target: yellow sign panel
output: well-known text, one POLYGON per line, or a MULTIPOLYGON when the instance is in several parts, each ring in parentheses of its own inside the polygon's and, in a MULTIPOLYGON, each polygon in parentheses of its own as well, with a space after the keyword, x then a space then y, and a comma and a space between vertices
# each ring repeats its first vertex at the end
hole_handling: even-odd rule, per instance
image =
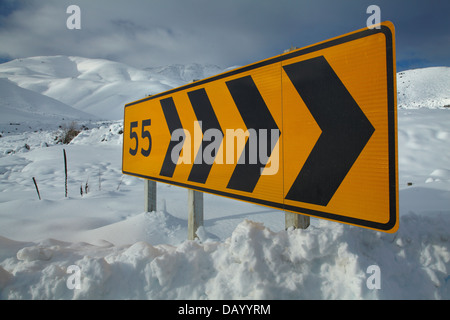
POLYGON ((123 173, 251 202, 284 210, 388 232, 395 232, 398 228, 397 130, 395 52, 394 27, 390 22, 384 22, 377 28, 360 30, 317 44, 281 55, 127 104, 124 113, 123 173))

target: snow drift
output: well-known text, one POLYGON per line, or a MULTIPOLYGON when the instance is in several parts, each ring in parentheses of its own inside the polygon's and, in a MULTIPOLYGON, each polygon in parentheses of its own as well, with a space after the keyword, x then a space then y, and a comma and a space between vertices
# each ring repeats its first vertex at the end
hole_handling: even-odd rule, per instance
MULTIPOLYGON (((2 265, 0 269, 0 283, 2 287, 2 298, 16 299, 245 299, 444 299, 449 297, 448 275, 447 271, 449 267, 448 232, 443 225, 450 223, 449 214, 424 218, 413 215, 404 216, 401 221, 402 229, 397 235, 367 233, 360 229, 326 222, 321 222, 307 230, 294 230, 273 232, 262 224, 246 220, 242 221, 225 241, 185 241, 177 246, 152 244, 140 241, 128 246, 95 246, 84 243, 70 243, 50 239, 37 243, 22 243, 0 237, 2 265), (366 269, 374 264, 379 266, 382 273, 380 290, 369 290, 366 284, 369 275, 366 269), (82 272, 79 289, 68 290, 67 284, 70 274, 67 270, 70 265, 78 266, 82 272), (418 231, 417 224, 422 226, 418 231)), ((158 212, 145 215, 168 215, 158 212)))

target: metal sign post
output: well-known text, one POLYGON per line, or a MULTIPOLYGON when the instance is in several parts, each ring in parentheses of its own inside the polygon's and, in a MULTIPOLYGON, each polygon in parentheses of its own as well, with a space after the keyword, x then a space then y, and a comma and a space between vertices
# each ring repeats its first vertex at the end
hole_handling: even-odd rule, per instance
POLYGON ((203 193, 201 192, 190 189, 188 189, 188 240, 193 240, 196 238, 198 238, 197 231, 199 227, 203 226, 203 193))
POLYGON ((144 208, 145 212, 149 212, 156 211, 156 202, 157 196, 156 188, 157 190, 156 182, 151 180, 144 180, 144 191, 145 197, 144 208))

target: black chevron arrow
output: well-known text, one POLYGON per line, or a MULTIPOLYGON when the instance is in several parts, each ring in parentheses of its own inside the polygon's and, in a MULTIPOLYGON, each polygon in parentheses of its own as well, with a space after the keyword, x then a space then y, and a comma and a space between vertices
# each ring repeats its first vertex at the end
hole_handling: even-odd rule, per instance
POLYGON ((273 150, 272 137, 272 129, 277 129, 277 136, 275 141, 277 141, 280 133, 277 125, 273 118, 260 93, 251 76, 247 76, 226 82, 229 91, 233 99, 248 130, 253 128, 257 137, 249 137, 245 145, 244 149, 226 188, 249 192, 253 191, 260 177, 262 169, 267 165, 261 162, 260 156, 260 129, 267 129, 267 144, 265 147, 269 157, 273 150), (258 141, 256 150, 252 150, 255 154, 250 155, 250 139, 254 138, 258 141), (252 156, 257 161, 249 161, 252 156), (246 161, 241 161, 244 157, 246 161))
MULTIPOLYGON (((197 118, 202 124, 202 133, 205 134, 206 130, 215 129, 220 131, 222 137, 224 136, 215 113, 208 97, 205 89, 202 88, 194 91, 188 92, 188 96, 191 102, 192 106, 197 118)), ((188 180, 200 183, 205 183, 209 175, 213 163, 207 163, 203 157, 203 152, 208 145, 203 142, 199 149, 196 159, 190 173, 188 180)), ((218 141, 213 141, 212 143, 218 143, 218 141)))
MULTIPOLYGON (((171 97, 163 99, 160 101, 162 108, 171 136, 176 129, 183 128, 177 111, 173 100, 171 97)), ((160 173, 163 176, 172 177, 176 167, 176 162, 172 161, 172 151, 179 142, 171 139, 165 157, 160 173)))
POLYGON ((372 125, 327 61, 323 56, 314 58, 282 67, 298 92, 322 131, 320 136, 285 198, 291 200, 326 206, 337 190, 375 130, 372 125))

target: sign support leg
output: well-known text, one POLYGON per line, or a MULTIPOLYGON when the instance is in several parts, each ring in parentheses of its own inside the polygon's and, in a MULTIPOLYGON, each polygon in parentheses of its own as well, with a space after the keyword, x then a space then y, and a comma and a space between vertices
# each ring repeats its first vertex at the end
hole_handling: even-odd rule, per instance
POLYGON ((294 229, 306 229, 309 227, 310 223, 310 217, 308 216, 290 212, 285 212, 285 228, 286 230, 291 227, 294 227, 294 229))
POLYGON ((198 237, 196 233, 199 227, 203 226, 203 193, 201 192, 190 189, 188 189, 188 240, 193 240, 198 237))
POLYGON ((145 206, 145 212, 149 212, 156 211, 156 204, 157 200, 156 191, 157 187, 156 185, 156 181, 148 180, 144 180, 145 206))

